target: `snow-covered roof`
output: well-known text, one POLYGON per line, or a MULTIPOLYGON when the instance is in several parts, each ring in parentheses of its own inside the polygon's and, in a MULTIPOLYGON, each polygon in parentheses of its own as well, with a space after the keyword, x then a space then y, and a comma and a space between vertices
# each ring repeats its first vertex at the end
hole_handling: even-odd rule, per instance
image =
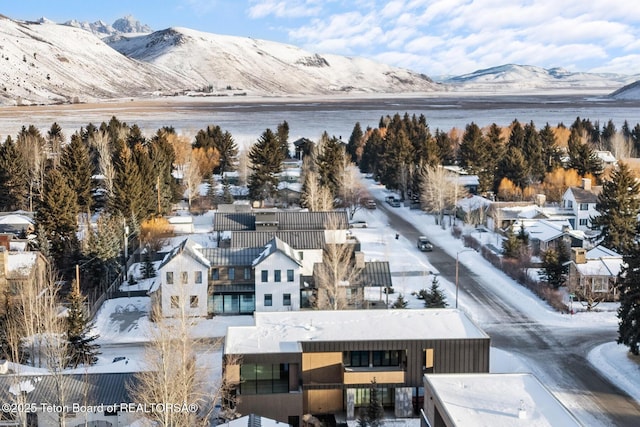
POLYGON ((34 221, 30 218, 28 216, 16 214, 10 214, 8 215, 0 216, 0 224, 19 225, 33 225, 34 221))
POLYGON ((278 251, 283 253, 293 261, 299 265, 303 265, 302 264, 298 257, 296 252, 286 243, 277 237, 273 237, 265 246, 264 250, 260 254, 253 262, 253 266, 257 266, 259 264, 267 258, 272 254, 278 251))
POLYGON ((27 275, 31 271, 35 264, 37 259, 37 252, 10 252, 7 261, 7 269, 9 274, 16 273, 23 275, 27 275))
POLYGON ((584 263, 576 264, 576 268, 582 276, 604 276, 617 277, 622 268, 623 262, 621 258, 602 258, 594 260, 588 260, 584 263))
POLYGON ((474 323, 461 311, 453 309, 413 309, 411 310, 366 310, 275 312, 254 312, 255 326, 233 327, 228 328, 225 347, 225 354, 300 353, 302 342, 317 341, 331 342, 381 340, 475 339, 488 338, 487 334, 474 323), (385 325, 377 328, 372 325, 385 325))
POLYGON ((443 406, 444 410, 457 426, 479 425, 496 427, 509 426, 561 426, 565 427, 581 425, 575 418, 536 377, 529 373, 501 374, 441 374, 425 375, 425 379, 437 393, 438 400, 443 406), (524 411, 521 415, 520 410, 524 411))
POLYGON ((513 232, 517 234, 523 226, 525 232, 530 238, 545 242, 548 242, 561 237, 564 233, 563 229, 567 230, 571 229, 570 223, 566 220, 556 221, 543 220, 537 219, 539 220, 520 220, 513 224, 513 232))
POLYGON ((169 262, 179 254, 184 252, 190 255, 193 259, 202 264, 207 268, 211 266, 209 260, 204 256, 200 250, 202 247, 192 240, 190 239, 185 239, 176 247, 166 254, 158 268, 161 269, 169 262))
POLYGON ((609 257, 622 259, 622 255, 621 255, 614 251, 599 245, 586 252, 586 259, 597 259, 605 257, 609 257))

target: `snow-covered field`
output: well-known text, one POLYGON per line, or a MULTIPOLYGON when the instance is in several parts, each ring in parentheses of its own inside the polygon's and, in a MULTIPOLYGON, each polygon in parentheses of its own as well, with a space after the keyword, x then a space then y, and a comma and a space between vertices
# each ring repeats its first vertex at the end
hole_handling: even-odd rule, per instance
MULTIPOLYGON (((436 225, 432 217, 422 212, 404 207, 396 208, 439 248, 454 256, 458 255, 460 263, 477 272, 496 293, 530 317, 547 326, 566 326, 604 328, 615 331, 617 327, 616 304, 600 305, 598 312, 586 312, 574 304, 575 315, 558 313, 526 289, 496 270, 475 251, 464 248, 462 241, 454 238, 449 228, 443 229, 436 225)), ((357 211, 353 219, 367 221, 368 228, 351 229, 361 242, 367 260, 389 261, 395 293, 388 296, 391 304, 401 292, 409 303, 408 308, 422 308, 424 303, 411 294, 430 287, 437 270, 428 262, 428 256, 415 249, 415 243, 402 237, 395 238, 396 232, 389 225, 387 217, 380 209, 364 210, 357 211)), ((96 317, 96 330, 99 334, 103 353, 98 364, 88 371, 102 372, 133 371, 143 368, 143 346, 154 324, 148 321, 149 301, 147 297, 108 300, 96 317), (127 357, 124 361, 113 362, 113 357, 127 357)), ((640 402, 640 359, 629 355, 626 347, 611 342, 595 348, 589 354, 589 361, 615 384, 640 402)), ((193 335, 200 338, 224 337, 227 326, 252 324, 252 316, 221 316, 216 318, 194 320, 193 335)), ((492 347, 491 356, 491 373, 530 372, 526 362, 514 355, 492 347)), ((482 323, 482 310, 460 292, 459 307, 478 323, 482 323)), ((197 218, 197 223, 195 239, 203 243, 207 241, 208 221, 213 219, 209 214, 197 218)), ((439 286, 446 295, 449 306, 454 306, 456 285, 438 276, 439 286)), ((371 192, 381 199, 388 194, 384 188, 368 181, 371 192)), ((220 359, 219 351, 204 347, 207 359, 220 359)), ((368 298, 386 300, 386 295, 377 290, 368 294, 368 298)), ((489 232, 478 233, 480 238, 490 242, 497 237, 489 232)), ((539 378, 544 383, 546 378, 539 378)))

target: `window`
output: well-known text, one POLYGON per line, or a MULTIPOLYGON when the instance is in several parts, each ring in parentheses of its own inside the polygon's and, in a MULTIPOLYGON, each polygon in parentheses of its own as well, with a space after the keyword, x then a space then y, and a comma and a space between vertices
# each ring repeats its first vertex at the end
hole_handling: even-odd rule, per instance
POLYGON ((264 299, 264 306, 272 306, 272 294, 265 294, 264 299))
POLYGON ((264 282, 268 282, 268 270, 262 270, 261 273, 261 281, 264 282))
POLYGON ((228 271, 228 279, 231 280, 235 280, 235 268, 231 267, 229 267, 227 273, 228 271))
POLYGON ((202 271, 196 271, 195 274, 195 283, 198 284, 202 284, 202 271))
POLYGON ((369 351, 352 351, 350 352, 345 352, 344 359, 345 366, 358 367, 369 367, 369 351))
POLYGON ((194 295, 190 296, 190 308, 197 308, 199 303, 197 295, 194 295))
POLYGON ((180 304, 180 300, 179 296, 171 296, 171 307, 172 309, 176 309, 179 308, 180 304))
POLYGON ((274 281, 277 282, 281 282, 281 270, 275 270, 274 273, 274 281))
POLYGON ((211 279, 214 280, 219 280, 219 270, 218 268, 214 268, 211 273, 211 279))
POLYGON ((251 279, 251 269, 246 267, 244 269, 244 279, 247 280, 251 279))
POLYGON ((184 271, 183 271, 180 273, 181 277, 181 284, 185 285, 188 284, 188 272, 184 271))
POLYGON ((589 208, 588 204, 586 203, 580 203, 579 208, 579 210, 584 211, 588 210, 589 208))
POLYGON ((166 283, 168 284, 172 284, 174 283, 173 276, 173 272, 168 271, 167 273, 166 271, 166 283))
POLYGON ((426 349, 424 349, 424 368, 427 373, 433 372, 434 366, 434 349, 430 348, 426 349))
POLYGON ((290 269, 288 270, 287 271, 287 281, 289 282, 293 282, 294 280, 294 270, 290 269))
POLYGON ((241 379, 240 386, 240 394, 262 394, 285 393, 289 393, 289 364, 243 364, 240 368, 240 375, 241 379))
POLYGON ((579 221, 579 225, 582 226, 587 226, 588 224, 588 219, 584 218, 585 219, 580 219, 579 221))
POLYGON ((304 252, 300 251, 298 253, 300 261, 301 260, 305 259, 304 258, 304 252))
POLYGON ((373 366, 399 366, 401 361, 400 351, 394 350, 389 351, 372 351, 372 358, 373 366))
POLYGON ((573 201, 571 200, 567 200, 566 203, 566 207, 570 209, 574 208, 573 207, 573 201))
POLYGON ((291 306, 291 294, 287 293, 283 294, 283 306, 291 306))

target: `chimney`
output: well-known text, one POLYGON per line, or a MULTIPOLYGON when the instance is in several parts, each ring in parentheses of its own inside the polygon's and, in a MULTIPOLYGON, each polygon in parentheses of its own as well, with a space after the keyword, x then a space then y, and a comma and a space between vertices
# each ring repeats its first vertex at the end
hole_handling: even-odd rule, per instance
POLYGON ((360 251, 356 251, 355 253, 354 251, 355 263, 355 268, 360 269, 364 269, 365 265, 364 253, 360 251))
POLYGON ((591 179, 587 178, 582 178, 582 188, 587 191, 591 191, 591 179))
POLYGON ((0 234, 0 246, 4 247, 6 249, 5 250, 9 251, 10 249, 11 234, 0 234))
POLYGON ((539 207, 544 207, 544 206, 546 202, 546 195, 544 194, 537 194, 535 197, 535 204, 539 207))
POLYGON ((572 253, 571 260, 577 264, 585 264, 586 262, 586 249, 580 248, 572 248, 572 253))

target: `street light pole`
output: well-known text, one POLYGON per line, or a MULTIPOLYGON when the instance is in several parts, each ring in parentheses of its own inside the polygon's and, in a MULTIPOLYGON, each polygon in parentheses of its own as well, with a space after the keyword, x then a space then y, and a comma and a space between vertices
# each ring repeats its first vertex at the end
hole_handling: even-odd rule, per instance
POLYGON ((473 251, 473 249, 469 248, 465 249, 463 249, 457 252, 456 257, 455 278, 455 285, 456 289, 455 298, 455 307, 457 310, 458 306, 458 302, 459 286, 458 280, 459 276, 459 254, 464 252, 473 251))

